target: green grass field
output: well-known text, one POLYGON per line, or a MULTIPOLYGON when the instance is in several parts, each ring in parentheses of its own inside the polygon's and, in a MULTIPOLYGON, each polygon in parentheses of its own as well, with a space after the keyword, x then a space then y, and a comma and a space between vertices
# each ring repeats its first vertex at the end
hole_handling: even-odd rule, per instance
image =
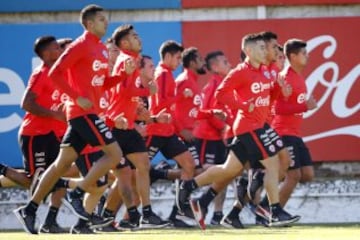
POLYGON ((205 231, 204 232, 198 229, 184 230, 164 229, 158 230, 144 230, 132 232, 128 231, 122 232, 105 234, 101 233, 94 235, 72 235, 68 234, 62 235, 32 235, 21 232, 0 232, 0 240, 30 240, 34 239, 39 240, 72 240, 79 239, 114 240, 131 239, 138 240, 149 240, 153 239, 160 240, 216 240, 227 240, 231 239, 250 240, 261 240, 265 239, 274 240, 354 240, 360 240, 360 224, 356 225, 337 226, 333 225, 324 226, 312 225, 302 225, 285 228, 267 228, 251 226, 245 229, 241 230, 218 228, 210 228, 205 231))

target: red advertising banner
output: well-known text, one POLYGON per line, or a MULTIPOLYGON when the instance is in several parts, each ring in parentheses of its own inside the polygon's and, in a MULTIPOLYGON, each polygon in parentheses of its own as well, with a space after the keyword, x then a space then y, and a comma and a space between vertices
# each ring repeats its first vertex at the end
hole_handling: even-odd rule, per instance
POLYGON ((187 22, 183 23, 183 42, 185 46, 197 46, 202 54, 215 50, 223 50, 234 67, 239 61, 241 40, 244 35, 248 33, 270 30, 278 34, 280 43, 284 43, 288 38, 299 38, 307 41, 310 60, 305 72, 306 81, 309 94, 313 94, 318 101, 318 109, 304 114, 303 135, 315 161, 360 161, 360 35, 357 30, 360 25, 360 18, 321 18, 317 19, 256 20, 240 21, 233 21, 187 22))
POLYGON ((182 8, 199 8, 224 7, 247 6, 251 6, 264 5, 268 6, 285 5, 323 5, 330 4, 334 5, 345 4, 359 4, 359 0, 240 0, 242 1, 236 0, 210 0, 202 1, 186 0, 182 0, 182 8))

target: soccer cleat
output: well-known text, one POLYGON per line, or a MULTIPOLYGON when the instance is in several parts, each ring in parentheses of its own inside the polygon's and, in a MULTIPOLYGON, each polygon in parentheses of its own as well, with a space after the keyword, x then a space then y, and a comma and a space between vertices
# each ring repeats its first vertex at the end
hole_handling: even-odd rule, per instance
POLYGON ((223 219, 222 219, 220 224, 225 227, 228 228, 243 229, 244 227, 239 218, 230 218, 230 216, 224 216, 223 219))
POLYGON ((45 170, 42 168, 37 168, 34 173, 32 178, 32 182, 31 183, 30 188, 29 190, 31 195, 29 196, 33 196, 38 185, 40 181, 41 177, 41 176, 45 170))
POLYGON ((256 195, 256 193, 263 185, 263 180, 265 173, 264 175, 263 169, 251 169, 249 172, 248 184, 247 189, 248 196, 250 200, 254 200, 256 195))
POLYGON ((162 228, 167 226, 171 223, 163 220, 153 212, 151 212, 150 216, 144 217, 146 216, 142 216, 140 222, 140 228, 162 228))
POLYGON ((84 208, 83 205, 83 199, 81 198, 75 197, 71 197, 71 193, 70 195, 69 191, 63 199, 63 202, 66 206, 72 210, 74 214, 78 216, 80 218, 87 221, 91 218, 91 214, 87 213, 84 208))
POLYGON ((68 233, 68 230, 65 229, 59 226, 58 223, 54 222, 56 223, 54 223, 50 225, 46 224, 42 225, 39 232, 42 233, 61 234, 59 233, 68 233))
POLYGON ((193 213, 195 219, 197 223, 200 228, 200 229, 204 230, 206 229, 205 218, 206 214, 206 210, 204 210, 201 208, 199 200, 190 200, 190 206, 193 213))
POLYGON ((90 216, 90 226, 89 224, 90 229, 94 229, 107 226, 111 224, 114 220, 114 217, 102 217, 98 215, 94 214, 90 216))
POLYGON ((193 219, 188 219, 190 218, 185 219, 183 218, 187 218, 184 216, 179 214, 179 212, 176 206, 174 206, 168 219, 172 224, 175 228, 192 228, 193 226, 193 219))
POLYGON ((38 232, 35 228, 35 223, 36 215, 34 215, 26 213, 26 206, 23 206, 18 208, 13 211, 17 218, 19 220, 23 227, 26 232, 33 234, 38 234, 38 232))
POLYGON ((263 225, 261 226, 269 227, 269 220, 262 217, 256 215, 255 220, 255 224, 258 225, 263 225))
POLYGON ((112 223, 106 226, 95 229, 98 231, 105 232, 117 232, 122 230, 119 228, 117 223, 113 221, 112 223))
POLYGON ((70 230, 70 233, 73 234, 95 234, 95 231, 94 230, 90 228, 88 224, 77 224, 73 226, 72 226, 70 230))
POLYGON ((210 222, 210 224, 216 226, 220 225, 220 223, 222 219, 225 216, 221 213, 223 212, 218 212, 220 213, 214 213, 212 218, 210 222))
POLYGON ((291 215, 281 208, 279 208, 275 213, 273 212, 270 216, 268 225, 271 227, 277 227, 286 226, 300 220, 300 216, 293 216, 291 215))

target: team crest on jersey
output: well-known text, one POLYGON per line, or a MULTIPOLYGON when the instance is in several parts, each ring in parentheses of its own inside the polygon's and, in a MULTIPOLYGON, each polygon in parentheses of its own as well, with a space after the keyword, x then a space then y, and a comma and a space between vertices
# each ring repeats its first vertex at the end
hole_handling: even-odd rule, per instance
POLYGON ((200 95, 196 94, 194 97, 193 102, 194 105, 199 106, 202 104, 202 100, 200 95))
POLYGON ((274 145, 272 144, 271 144, 268 149, 269 149, 270 152, 274 153, 275 151, 276 150, 274 145))
POLYGON ((108 130, 105 134, 105 137, 109 139, 112 139, 113 137, 112 133, 109 131, 108 130))
POLYGON ((267 79, 271 79, 271 75, 270 75, 269 71, 264 71, 263 74, 267 79))
POLYGON ((103 50, 103 52, 102 53, 105 58, 108 59, 109 55, 108 56, 108 51, 107 50, 103 50))

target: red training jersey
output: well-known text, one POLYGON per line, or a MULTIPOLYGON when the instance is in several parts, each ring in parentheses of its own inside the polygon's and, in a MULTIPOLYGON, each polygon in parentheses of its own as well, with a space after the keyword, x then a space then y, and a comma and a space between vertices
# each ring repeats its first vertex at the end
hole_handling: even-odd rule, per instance
POLYGON ((69 46, 55 63, 49 72, 50 76, 60 89, 69 96, 69 102, 66 106, 68 120, 81 116, 91 114, 98 114, 100 111, 99 102, 104 90, 109 88, 125 78, 127 74, 123 73, 120 77, 109 77, 108 62, 108 52, 105 46, 97 36, 87 31, 86 31, 69 46), (85 97, 91 101, 94 105, 89 109, 83 109, 75 103, 78 96, 85 97), (67 75, 67 81, 61 81, 63 75, 67 75))
POLYGON ((239 135, 263 127, 269 110, 270 100, 270 90, 271 86, 270 77, 267 73, 269 72, 266 67, 262 65, 258 68, 254 68, 250 63, 245 62, 237 65, 237 67, 230 71, 218 88, 215 95, 218 101, 228 106, 229 108, 238 110, 237 115, 234 122, 233 129, 235 135, 239 135), (253 111, 249 112, 250 103, 254 103, 254 107, 253 111))
MULTIPOLYGON (((157 86, 158 92, 150 97, 149 106, 150 114, 154 115, 158 114, 161 110, 166 109, 166 112, 174 116, 174 109, 176 100, 175 91, 176 86, 174 76, 173 78, 172 69, 163 63, 159 63, 155 70, 155 75, 154 82, 157 86)), ((175 128, 173 123, 151 123, 146 125, 148 135, 165 136, 172 136, 175 132, 175 128)))
MULTIPOLYGON (((138 68, 123 81, 111 89, 111 95, 107 112, 108 123, 113 126, 115 118, 121 114, 127 119, 128 123, 128 129, 133 129, 137 115, 136 111, 139 103, 139 97, 149 96, 150 92, 148 88, 141 88, 141 82, 139 79, 139 68, 138 68)), ((113 69, 113 76, 121 75, 124 68, 125 62, 130 58, 134 58, 138 64, 140 60, 141 55, 129 51, 121 50, 113 69)))
MULTIPOLYGON (((212 115, 211 117, 203 119, 199 119, 193 130, 193 135, 198 138, 210 140, 222 140, 222 131, 226 125, 225 122, 212 115)), ((204 87, 201 94, 202 100, 202 104, 200 109, 204 111, 210 111, 213 109, 221 109, 221 107, 218 103, 214 95, 217 88, 221 82, 223 78, 219 75, 215 74, 212 77, 204 87)))
MULTIPOLYGON (((58 96, 59 91, 55 87, 52 82, 48 77, 49 67, 43 63, 37 68, 36 68, 30 77, 27 88, 27 91, 31 91, 33 93, 37 95, 35 100, 37 104, 46 109, 57 111, 59 106, 61 102, 59 101, 58 96)), ((55 119, 51 117, 46 117, 38 116, 28 112, 26 112, 24 116, 23 121, 18 132, 22 135, 27 135, 31 136, 48 134, 49 132, 54 131, 60 137, 59 133, 62 131, 62 135, 64 134, 66 127, 66 123, 55 119)))
POLYGON ((292 88, 292 94, 286 98, 281 95, 275 102, 275 114, 274 118, 272 122, 272 127, 281 135, 289 135, 300 136, 300 130, 301 124, 303 120, 303 112, 307 112, 306 98, 307 100, 307 91, 306 87, 305 80, 301 75, 297 73, 290 67, 285 70, 285 80, 292 88))

